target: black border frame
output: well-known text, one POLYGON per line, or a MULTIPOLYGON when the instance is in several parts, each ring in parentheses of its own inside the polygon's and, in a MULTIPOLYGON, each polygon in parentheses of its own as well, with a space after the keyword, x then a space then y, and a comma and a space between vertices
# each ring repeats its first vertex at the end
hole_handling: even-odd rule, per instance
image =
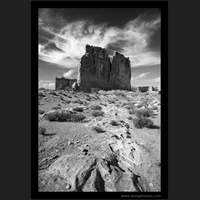
POLYGON ((101 1, 31 1, 31 101, 31 170, 31 198, 36 199, 40 198, 43 199, 55 199, 53 198, 62 199, 105 199, 103 198, 112 199, 121 199, 119 198, 128 199, 138 198, 147 199, 164 199, 168 198, 168 1, 116 1, 115 2, 101 1), (161 106, 162 110, 161 115, 161 161, 161 192, 106 192, 102 193, 98 192, 85 192, 81 193, 77 192, 73 193, 57 192, 38 192, 38 176, 35 175, 38 174, 38 134, 33 134, 38 131, 38 96, 36 95, 38 92, 38 66, 38 43, 38 8, 64 8, 62 7, 77 8, 95 8, 99 7, 114 8, 128 8, 132 7, 137 8, 159 8, 161 11, 161 77, 161 106))

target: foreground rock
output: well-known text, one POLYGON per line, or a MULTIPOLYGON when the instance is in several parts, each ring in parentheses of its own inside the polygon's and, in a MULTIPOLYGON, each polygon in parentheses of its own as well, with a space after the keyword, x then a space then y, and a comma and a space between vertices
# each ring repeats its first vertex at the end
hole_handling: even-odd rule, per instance
POLYGON ((39 110, 44 111, 38 115, 42 115, 39 121, 39 175, 39 191, 66 191, 64 192, 77 191, 84 192, 88 191, 97 192, 120 191, 140 192, 147 191, 160 191, 160 129, 152 129, 146 128, 138 129, 133 122, 137 115, 142 112, 146 116, 153 121, 155 125, 160 126, 160 95, 156 94, 140 94, 129 91, 118 90, 106 91, 101 91, 94 93, 89 93, 69 91, 59 91, 41 90, 39 100, 39 110), (74 120, 75 115, 80 116, 86 117, 79 121, 74 120), (144 109, 150 109, 151 116, 147 114, 144 109), (48 116, 53 118, 53 120, 49 120, 48 116))

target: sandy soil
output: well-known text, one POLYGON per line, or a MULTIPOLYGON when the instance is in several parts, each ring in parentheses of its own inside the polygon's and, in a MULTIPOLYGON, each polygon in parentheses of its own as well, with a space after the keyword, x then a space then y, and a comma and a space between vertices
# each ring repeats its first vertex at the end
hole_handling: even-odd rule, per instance
POLYGON ((137 93, 126 91, 100 91, 96 93, 89 93, 70 91, 54 91, 41 89, 39 92, 39 150, 39 191, 95 191, 99 192, 114 191, 160 191, 160 99, 160 95, 156 93, 137 93), (129 106, 133 104, 135 109, 144 109, 144 104, 153 111, 154 115, 150 118, 158 128, 145 128, 139 129, 134 126, 133 119, 136 117, 134 113, 129 113, 129 106), (85 119, 78 121, 49 121, 47 115, 53 111, 63 110, 72 111, 77 114, 85 115, 85 119), (102 115, 94 117, 93 113, 97 111, 102 115))

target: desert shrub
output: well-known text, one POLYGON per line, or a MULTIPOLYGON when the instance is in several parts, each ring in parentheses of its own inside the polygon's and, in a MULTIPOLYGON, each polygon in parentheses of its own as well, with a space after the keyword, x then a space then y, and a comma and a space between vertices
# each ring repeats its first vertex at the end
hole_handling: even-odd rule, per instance
POLYGON ((135 126, 135 127, 140 129, 145 127, 148 128, 153 128, 154 126, 153 121, 147 118, 135 118, 133 121, 133 122, 135 126))
POLYGON ((48 111, 50 112, 46 113, 46 118, 50 121, 57 121, 59 114, 60 113, 56 110, 51 110, 53 111, 48 111))
POLYGON ((39 134, 44 135, 46 132, 46 128, 42 127, 39 127, 39 134))
POLYGON ((158 110, 158 107, 155 105, 154 105, 150 107, 152 108, 150 109, 154 110, 158 110))
POLYGON ((102 107, 98 105, 91 105, 90 108, 92 110, 100 110, 98 111, 102 110, 102 107))
POLYGON ((74 122, 78 122, 84 120, 86 118, 85 115, 84 115, 80 113, 74 113, 71 118, 72 121, 74 122))
POLYGON ((104 114, 104 112, 103 111, 95 110, 92 112, 92 116, 96 117, 101 116, 105 115, 104 114))
POLYGON ((77 107, 73 108, 73 111, 82 112, 83 112, 84 108, 83 110, 83 107, 77 107))
POLYGON ((55 106, 50 109, 54 110, 57 110, 61 108, 61 106, 57 105, 59 106, 55 106))
POLYGON ((136 111, 134 107, 131 107, 129 110, 129 114, 135 114, 136 112, 136 111))
POLYGON ((117 126, 121 124, 115 120, 113 120, 109 123, 112 124, 110 125, 117 126))
POLYGON ((153 116, 153 111, 149 109, 139 109, 141 110, 136 110, 136 112, 135 113, 138 118, 144 118, 153 116))
POLYGON ((71 102, 79 104, 83 104, 83 100, 82 102, 80 99, 76 99, 72 101, 71 102))
POLYGON ((128 111, 130 115, 131 114, 135 114, 136 110, 136 109, 133 103, 128 103, 130 104, 126 104, 125 107, 128 111))
POLYGON ((49 95, 50 94, 55 96, 59 96, 59 95, 56 91, 50 91, 49 95))
POLYGON ((71 121, 72 117, 72 113, 69 111, 61 111, 58 115, 57 121, 71 121))
POLYGON ((133 119, 132 116, 129 116, 128 119, 131 120, 133 119))
POLYGON ((91 128, 97 132, 98 133, 102 133, 106 131, 102 128, 98 126, 94 126, 91 128))
POLYGON ((39 114, 44 114, 46 112, 43 110, 39 109, 39 114))
POLYGON ((52 111, 48 112, 46 116, 49 121, 60 121, 60 122, 64 121, 73 122, 77 122, 81 121, 86 118, 83 114, 71 112, 69 111, 55 110, 57 111, 52 111))

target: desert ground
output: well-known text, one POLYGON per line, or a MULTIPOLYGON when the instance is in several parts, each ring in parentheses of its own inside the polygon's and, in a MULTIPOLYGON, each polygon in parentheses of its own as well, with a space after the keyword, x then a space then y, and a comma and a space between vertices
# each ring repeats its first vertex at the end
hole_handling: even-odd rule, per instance
POLYGON ((160 168, 161 164, 160 157, 160 136, 161 132, 160 121, 160 94, 157 92, 147 92, 143 93, 121 90, 100 91, 91 93, 79 92, 81 91, 63 90, 59 91, 41 88, 39 91, 39 125, 38 130, 39 158, 38 162, 39 166, 39 191, 89 192, 87 191, 100 192, 118 191, 123 192, 145 192, 160 191, 160 168))

